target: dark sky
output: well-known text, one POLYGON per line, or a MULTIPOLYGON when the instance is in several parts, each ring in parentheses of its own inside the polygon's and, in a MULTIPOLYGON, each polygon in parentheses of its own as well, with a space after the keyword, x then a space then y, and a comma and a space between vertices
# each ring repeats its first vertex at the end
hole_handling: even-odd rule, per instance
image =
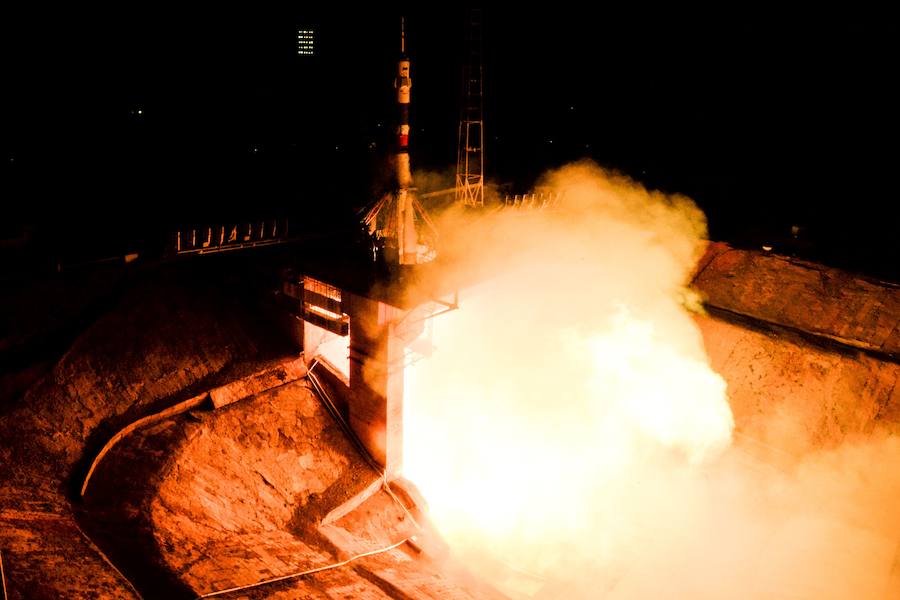
MULTIPOLYGON (((785 237, 796 223, 817 258, 879 273, 899 262, 896 224, 898 144, 898 23, 882 15, 837 15, 802 19, 779 14, 619 15, 586 8, 520 9, 487 9, 485 16, 487 170, 489 177, 522 192, 546 168, 587 156, 660 189, 690 194, 709 213, 713 236, 750 244, 785 237)), ((167 8, 150 3, 124 8, 10 13, 3 20, 3 197, 8 222, 44 220, 165 223, 251 213, 300 214, 364 204, 381 181, 394 116, 391 85, 398 46, 399 10, 282 8, 259 9, 255 4, 211 9, 167 8), (316 57, 296 55, 296 29, 307 26, 316 30, 316 57)), ((441 171, 454 164, 459 101, 464 9, 448 6, 407 11, 408 43, 413 65, 413 166, 441 171)))

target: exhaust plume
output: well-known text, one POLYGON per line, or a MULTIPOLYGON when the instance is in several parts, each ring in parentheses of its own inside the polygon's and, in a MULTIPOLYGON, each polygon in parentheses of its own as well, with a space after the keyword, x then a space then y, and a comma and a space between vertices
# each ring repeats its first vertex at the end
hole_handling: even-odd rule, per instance
POLYGON ((458 269, 453 277, 478 283, 461 291, 461 309, 432 320, 433 356, 406 369, 404 473, 424 492, 432 518, 457 556, 512 598, 833 598, 882 598, 892 584, 887 579, 900 535, 900 518, 888 509, 900 496, 900 443, 888 437, 770 464, 757 462, 732 439, 734 424, 723 379, 710 368, 699 331, 690 314, 702 305, 687 285, 706 238, 706 218, 690 199, 651 191, 586 161, 548 173, 541 182, 563 196, 553 212, 500 211, 481 217, 453 209, 441 218, 442 252, 458 269))

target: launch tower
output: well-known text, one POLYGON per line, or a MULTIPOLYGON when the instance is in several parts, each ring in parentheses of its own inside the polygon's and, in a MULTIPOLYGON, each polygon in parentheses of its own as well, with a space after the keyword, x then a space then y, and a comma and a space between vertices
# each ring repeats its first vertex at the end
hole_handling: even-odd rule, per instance
POLYGON ((484 206, 484 142, 483 109, 482 10, 478 8, 471 8, 466 25, 461 106, 458 139, 456 179, 456 201, 469 206, 484 206))

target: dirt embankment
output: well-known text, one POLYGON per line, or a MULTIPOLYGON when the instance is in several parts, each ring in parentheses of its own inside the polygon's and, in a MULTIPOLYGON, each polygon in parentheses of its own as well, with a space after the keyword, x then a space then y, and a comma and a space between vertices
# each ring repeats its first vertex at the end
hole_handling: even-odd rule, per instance
MULTIPOLYGON (((0 543, 8 589, 12 598, 105 597, 133 597, 134 593, 81 531, 70 506, 87 463, 113 433, 133 420, 189 396, 192 391, 229 377, 228 373, 288 352, 289 344, 261 314, 255 292, 215 276, 200 277, 183 269, 170 269, 133 280, 97 305, 105 308, 88 322, 80 322, 71 342, 42 377, 21 394, 6 399, 0 412, 0 543)), ((87 276, 83 285, 91 285, 93 280, 87 276)))
POLYGON ((712 244, 698 267, 693 285, 704 294, 708 315, 697 317, 714 369, 727 380, 730 400, 739 431, 763 441, 773 435, 796 444, 790 451, 836 444, 850 436, 867 434, 877 429, 900 431, 900 286, 869 279, 820 265, 759 252, 734 249, 722 244, 712 244), (780 431, 768 430, 776 420, 780 431))

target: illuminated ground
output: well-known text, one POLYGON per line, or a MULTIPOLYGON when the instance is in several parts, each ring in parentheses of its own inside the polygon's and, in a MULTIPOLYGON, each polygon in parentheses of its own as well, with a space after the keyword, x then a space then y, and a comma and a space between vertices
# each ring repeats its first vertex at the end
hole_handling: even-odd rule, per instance
POLYGON ((228 381, 251 381, 253 374, 293 359, 298 351, 274 323, 253 315, 262 308, 251 296, 230 294, 228 284, 200 284, 175 275, 127 290, 113 308, 82 331, 54 366, 0 416, 4 430, 0 495, 0 548, 10 598, 105 597, 160 597, 194 597, 338 563, 374 551, 344 566, 222 597, 349 598, 497 598, 497 594, 449 565, 416 505, 415 491, 394 483, 391 497, 303 379, 282 385, 275 377, 267 390, 215 411, 208 402, 188 413, 169 418, 127 436, 108 453, 93 475, 84 500, 77 494, 89 461, 113 432, 140 417, 228 381), (349 512, 336 515, 331 512, 343 504, 349 512), (415 534, 414 544, 403 542, 415 534))
MULTIPOLYGON (((207 408, 169 419, 126 438, 103 462, 83 503, 76 494, 88 460, 112 433, 133 420, 211 387, 252 373, 298 352, 274 322, 259 318, 254 293, 235 295, 235 281, 174 276, 143 283, 130 283, 98 309, 34 378, 23 365, 24 394, 8 394, 0 411, 0 481, 0 550, 10 598, 135 597, 131 583, 146 597, 191 597, 338 562, 367 551, 383 549, 414 534, 414 528, 395 500, 375 486, 371 497, 346 515, 322 526, 327 513, 377 480, 303 380, 269 390, 218 411, 207 408)), ((877 429, 897 432, 900 412, 900 289, 809 263, 715 246, 700 266, 696 284, 708 297, 709 315, 697 317, 713 367, 727 379, 740 443, 764 463, 769 450, 755 427, 756 417, 788 406, 807 437, 824 446, 877 429)), ((437 542, 425 540, 426 553, 406 544, 338 568, 225 597, 394 598, 492 598, 498 595, 433 557, 437 542)), ((880 578, 898 577, 889 559, 880 578)), ((411 505, 415 499, 398 488, 398 496, 411 505)))

